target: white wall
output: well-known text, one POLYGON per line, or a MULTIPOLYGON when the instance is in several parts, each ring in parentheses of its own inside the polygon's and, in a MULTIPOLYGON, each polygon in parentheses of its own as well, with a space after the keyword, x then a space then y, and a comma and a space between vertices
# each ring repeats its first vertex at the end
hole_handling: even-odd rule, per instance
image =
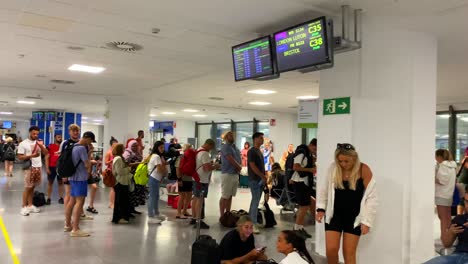
POLYGON ((81 134, 83 134, 85 132, 90 131, 94 133, 96 138, 96 145, 100 147, 104 146, 102 144, 106 145, 105 141, 104 143, 103 140, 103 136, 104 136, 103 132, 104 126, 102 125, 86 124, 82 124, 81 129, 81 134))
POLYGON ((194 121, 186 120, 175 120, 176 124, 176 128, 174 128, 174 136, 178 138, 179 143, 187 143, 187 138, 194 138, 195 136, 195 123, 194 121))
POLYGON ((288 145, 292 143, 295 146, 301 144, 302 138, 302 129, 298 128, 297 118, 297 114, 293 114, 277 113, 272 115, 270 119, 276 119, 276 126, 270 126, 270 138, 274 143, 275 151, 274 153, 275 161, 279 161, 283 152, 287 149, 288 145))
MULTIPOLYGON (((343 142, 354 143, 362 161, 369 165, 377 182, 379 201, 376 220, 370 234, 360 238, 357 263, 411 263, 422 263, 434 255, 433 219, 434 215, 434 150, 437 61, 437 44, 435 38, 421 33, 400 31, 390 26, 368 21, 363 27, 363 46, 361 50, 338 55, 333 69, 321 72, 320 95, 321 99, 351 96, 351 115, 325 116, 319 115, 318 188, 325 186, 328 165, 333 162, 333 153, 336 148, 336 143, 343 142)), ((316 226, 317 234, 316 245, 319 253, 325 254, 324 227, 322 223, 316 226)))

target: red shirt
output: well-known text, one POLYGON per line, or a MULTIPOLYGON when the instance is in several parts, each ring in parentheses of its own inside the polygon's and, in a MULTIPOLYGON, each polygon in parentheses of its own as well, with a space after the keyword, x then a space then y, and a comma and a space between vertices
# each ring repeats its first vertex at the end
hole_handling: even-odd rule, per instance
POLYGON ((60 155, 56 153, 59 151, 60 145, 55 144, 51 144, 48 146, 49 154, 49 167, 56 167, 58 159, 60 155))

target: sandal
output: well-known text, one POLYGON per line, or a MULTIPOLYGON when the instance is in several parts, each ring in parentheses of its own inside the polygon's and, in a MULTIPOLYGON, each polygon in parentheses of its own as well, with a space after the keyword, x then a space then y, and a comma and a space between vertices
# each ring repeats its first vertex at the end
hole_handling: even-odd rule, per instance
POLYGON ((87 206, 89 207, 85 210, 94 214, 98 214, 98 211, 93 207, 91 207, 87 206))

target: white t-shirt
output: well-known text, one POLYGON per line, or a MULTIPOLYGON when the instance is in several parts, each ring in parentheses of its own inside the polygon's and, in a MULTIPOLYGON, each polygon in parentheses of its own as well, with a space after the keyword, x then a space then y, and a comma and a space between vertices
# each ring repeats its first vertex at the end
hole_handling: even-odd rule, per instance
MULTIPOLYGON (((26 155, 30 155, 34 154, 31 152, 35 149, 35 153, 41 152, 41 148, 38 146, 35 147, 37 141, 33 141, 28 138, 24 140, 19 144, 17 153, 20 154, 26 155)), ((35 158, 31 158, 32 166, 33 167, 38 168, 42 167, 42 162, 40 154, 39 156, 35 158)))
POLYGON ((153 172, 149 175, 152 177, 158 180, 159 181, 161 181, 164 176, 164 175, 159 173, 155 167, 156 166, 162 164, 162 161, 160 156, 156 154, 153 154, 151 157, 149 162, 148 163, 148 173, 153 172), (154 167, 154 171, 153 169, 154 167))
MULTIPOLYGON (((196 159, 196 165, 197 171, 200 177, 200 182, 203 183, 209 183, 210 181, 210 179, 211 171, 206 171, 203 169, 203 165, 207 163, 211 163, 211 159, 208 151, 201 151, 197 154, 196 159)), ((202 148, 198 149, 201 150, 202 148)))
POLYGON ((301 257, 297 252, 293 252, 289 254, 288 254, 286 258, 285 258, 279 263, 282 264, 306 264, 310 263, 308 262, 301 257))
MULTIPOLYGON (((294 164, 301 164, 302 167, 307 167, 308 157, 305 157, 304 159, 304 154, 298 154, 294 159, 294 164)), ((295 182, 304 182, 307 186, 308 184, 308 177, 300 177, 299 173, 296 171, 295 171, 291 179, 295 182)))

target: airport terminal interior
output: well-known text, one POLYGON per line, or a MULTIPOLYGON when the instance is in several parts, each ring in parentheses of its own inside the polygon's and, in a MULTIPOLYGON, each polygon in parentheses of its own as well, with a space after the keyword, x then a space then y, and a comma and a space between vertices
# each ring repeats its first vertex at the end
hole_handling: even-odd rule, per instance
POLYGON ((468 194, 464 194, 468 183, 468 112, 468 0, 239 0, 235 1, 87 0, 0 0, 0 264, 73 263, 101 264, 156 263, 250 263, 407 264, 468 263, 468 194), (229 226, 221 212, 227 205, 232 196, 231 210, 245 210, 251 218, 228 214, 235 219, 229 226), (178 213, 178 201, 188 200, 190 208, 178 213), (68 201, 69 196, 78 205, 84 196, 83 212, 68 201), (59 179, 66 182, 64 194, 59 179), (75 176, 61 178, 66 171, 75 176), (276 225, 268 227, 274 217, 276 225))

